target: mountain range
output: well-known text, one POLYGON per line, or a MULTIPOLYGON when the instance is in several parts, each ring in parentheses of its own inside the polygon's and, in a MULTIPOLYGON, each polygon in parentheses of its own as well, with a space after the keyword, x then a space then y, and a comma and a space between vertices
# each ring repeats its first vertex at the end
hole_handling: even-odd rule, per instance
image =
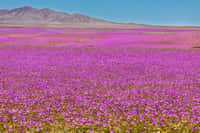
POLYGON ((85 15, 79 14, 70 14, 61 12, 57 12, 53 10, 47 8, 43 9, 38 9, 27 6, 23 7, 9 10, 7 9, 0 9, 0 24, 20 24, 24 25, 28 24, 32 24, 36 25, 41 24, 49 24, 47 25, 54 24, 111 24, 114 22, 111 22, 100 19, 93 18, 85 15))
POLYGON ((41 9, 39 9, 33 8, 29 6, 25 6, 23 7, 12 9, 0 9, 0 25, 19 25, 26 26, 24 25, 39 26, 49 26, 53 25, 58 26, 78 26, 90 26, 111 27, 115 27, 120 28, 118 27, 127 28, 186 28, 190 29, 192 28, 196 29, 198 28, 199 29, 200 27, 196 26, 157 26, 143 24, 127 23, 122 23, 112 22, 100 19, 95 18, 80 14, 70 14, 62 12, 58 12, 47 8, 41 9))

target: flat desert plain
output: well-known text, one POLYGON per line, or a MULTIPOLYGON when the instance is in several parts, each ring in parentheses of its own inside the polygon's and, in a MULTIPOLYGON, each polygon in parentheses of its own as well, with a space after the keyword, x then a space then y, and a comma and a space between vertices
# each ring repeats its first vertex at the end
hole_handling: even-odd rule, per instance
POLYGON ((200 132, 200 30, 196 29, 158 29, 148 28, 144 29, 124 28, 101 28, 49 27, 30 27, 0 26, 0 131, 5 132, 38 132, 45 133, 62 132, 107 133, 186 133, 200 132))

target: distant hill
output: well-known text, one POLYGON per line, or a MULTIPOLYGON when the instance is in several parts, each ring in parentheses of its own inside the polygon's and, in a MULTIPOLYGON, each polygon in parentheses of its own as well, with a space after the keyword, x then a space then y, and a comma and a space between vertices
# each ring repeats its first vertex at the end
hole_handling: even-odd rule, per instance
POLYGON ((82 24, 111 24, 114 22, 109 22, 104 20, 93 18, 85 15, 79 14, 73 14, 71 15, 67 13, 57 12, 46 8, 44 9, 38 9, 27 6, 19 8, 16 8, 11 10, 5 9, 0 9, 0 24, 24 24, 22 25, 31 24, 35 24, 33 25, 40 24, 82 24))
POLYGON ((127 23, 122 23, 112 22, 100 19, 90 17, 85 15, 79 14, 71 14, 60 12, 55 11, 47 8, 43 9, 38 9, 27 6, 24 7, 18 8, 17 8, 9 10, 10 9, 0 9, 0 26, 5 26, 9 25, 14 26, 12 25, 23 26, 62 26, 75 26, 82 27, 80 26, 87 27, 94 27, 98 26, 99 27, 104 27, 125 28, 157 28, 182 29, 200 29, 200 27, 196 26, 165 26, 147 25, 143 24, 127 23))

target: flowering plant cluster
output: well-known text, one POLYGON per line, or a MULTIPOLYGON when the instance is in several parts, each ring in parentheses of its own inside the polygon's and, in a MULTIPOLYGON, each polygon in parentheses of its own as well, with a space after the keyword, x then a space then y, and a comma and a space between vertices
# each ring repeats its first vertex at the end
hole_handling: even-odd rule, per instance
POLYGON ((94 47, 84 46, 75 47, 69 46, 27 46, 23 45, 5 46, 0 46, 0 131, 17 132, 112 132, 110 133, 125 132, 135 133, 142 132, 200 132, 200 50, 174 49, 157 49, 126 47, 115 47, 113 44, 108 47, 103 45, 94 47))

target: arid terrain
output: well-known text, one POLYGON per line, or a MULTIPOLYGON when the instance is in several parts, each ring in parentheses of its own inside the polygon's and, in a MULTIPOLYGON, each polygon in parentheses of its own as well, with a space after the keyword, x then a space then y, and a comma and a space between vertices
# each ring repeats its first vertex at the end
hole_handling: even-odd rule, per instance
POLYGON ((2 25, 0 28, 0 131, 19 132, 80 132, 91 133, 104 132, 119 133, 123 132, 132 133, 187 133, 200 132, 200 30, 196 27, 174 27, 145 27, 141 28, 126 25, 116 26, 100 26, 96 28, 92 26, 68 27, 50 26, 11 26, 2 25))

